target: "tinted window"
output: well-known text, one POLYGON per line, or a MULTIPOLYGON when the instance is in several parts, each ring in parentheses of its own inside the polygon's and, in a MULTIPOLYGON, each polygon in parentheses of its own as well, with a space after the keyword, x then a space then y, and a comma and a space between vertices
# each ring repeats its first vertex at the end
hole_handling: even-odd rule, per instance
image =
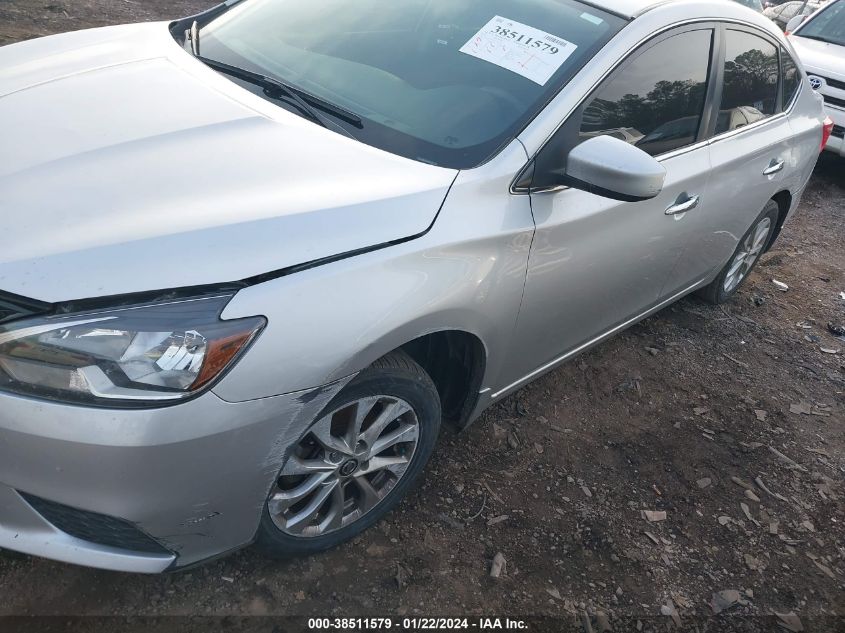
POLYGON ((760 37, 740 31, 728 30, 726 34, 726 59, 724 71, 724 88, 716 132, 721 133, 736 129, 773 115, 777 106, 779 70, 778 52, 776 47, 760 37))
POLYGON ((599 90, 584 112, 581 127, 581 139, 606 134, 621 135, 627 141, 655 156, 694 143, 696 139, 704 106, 711 51, 712 30, 700 30, 674 36, 652 47, 637 57, 599 90))
POLYGON ((801 78, 799 71, 794 61, 786 50, 781 50, 783 85, 783 106, 786 110, 790 105, 800 86, 801 78))
POLYGON ((414 159, 454 168, 478 166, 511 140, 522 128, 625 24, 624 20, 573 0, 275 0, 251 0, 239 3, 200 30, 202 56, 275 77, 352 112, 364 119, 361 129, 338 120, 359 141, 414 159))

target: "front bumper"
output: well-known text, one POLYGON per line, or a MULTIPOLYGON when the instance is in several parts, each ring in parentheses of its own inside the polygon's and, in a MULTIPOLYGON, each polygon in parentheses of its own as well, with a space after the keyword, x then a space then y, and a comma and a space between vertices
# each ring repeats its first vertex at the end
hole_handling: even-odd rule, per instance
POLYGON ((112 570, 145 573, 158 573, 167 570, 176 560, 175 554, 139 553, 82 540, 58 529, 25 502, 19 493, 11 487, 0 485, 0 548, 41 556, 65 562, 112 570))
POLYGON ((212 393, 174 407, 150 410, 113 410, 78 407, 0 394, 0 547, 75 564, 120 571, 154 573, 194 564, 248 544, 253 541, 268 492, 286 456, 286 449, 295 443, 310 423, 349 379, 319 389, 235 404, 226 402, 212 393), (110 538, 91 537, 97 530, 64 531, 47 519, 56 516, 44 511, 40 501, 80 511, 83 517, 102 516, 110 538), (160 551, 136 551, 131 537, 122 548, 114 524, 161 545, 160 551))

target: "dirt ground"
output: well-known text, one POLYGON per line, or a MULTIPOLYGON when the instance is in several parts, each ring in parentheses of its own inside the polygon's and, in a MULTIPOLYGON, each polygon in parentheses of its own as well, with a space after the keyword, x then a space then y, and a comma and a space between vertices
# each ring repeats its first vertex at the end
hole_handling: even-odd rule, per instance
MULTIPOLYGON (((421 488, 388 519, 357 540, 325 555, 286 562, 267 560, 248 550, 193 571, 157 577, 100 572, 0 551, 0 615, 448 615, 551 615, 577 625, 586 611, 595 631, 608 622, 617 630, 666 630, 676 613, 683 624, 710 630, 738 627, 739 616, 750 616, 753 630, 798 630, 794 620, 774 615, 793 613, 809 631, 845 631, 845 446, 845 341, 833 337, 826 325, 845 321, 845 162, 824 155, 798 214, 735 300, 719 309, 688 298, 505 400, 462 436, 445 435, 421 488), (488 573, 498 552, 507 560, 505 573, 496 581, 488 573), (665 512, 665 520, 650 521, 644 511, 665 512), (785 282, 790 290, 781 293, 771 280, 785 282), (714 604, 714 593, 724 591, 721 607, 714 604), (725 612, 705 624, 722 607, 725 612)), ((209 6, 210 2, 177 0, 0 0, 0 45, 57 32, 121 22, 178 17, 209 6)))

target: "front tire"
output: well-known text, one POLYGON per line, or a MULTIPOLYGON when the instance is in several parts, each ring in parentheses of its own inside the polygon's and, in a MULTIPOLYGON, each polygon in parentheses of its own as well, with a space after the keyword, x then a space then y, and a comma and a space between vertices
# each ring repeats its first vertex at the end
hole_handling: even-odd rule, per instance
POLYGON ((275 558, 305 555, 329 549, 358 535, 389 513, 415 484, 432 454, 441 424, 440 398, 429 375, 404 352, 393 352, 362 372, 333 399, 294 447, 279 475, 264 509, 256 541, 257 547, 275 558))
POLYGON ((774 200, 770 200, 766 205, 761 213, 741 240, 730 260, 711 284, 699 291, 699 295, 705 300, 714 304, 722 304, 730 300, 758 263, 760 257, 771 243, 774 237, 780 211, 779 206, 774 200))

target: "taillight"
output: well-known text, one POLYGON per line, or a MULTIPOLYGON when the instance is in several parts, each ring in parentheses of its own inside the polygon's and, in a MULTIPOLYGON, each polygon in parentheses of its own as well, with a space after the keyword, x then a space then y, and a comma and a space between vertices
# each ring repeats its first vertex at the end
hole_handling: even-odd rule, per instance
POLYGON ((821 144, 820 151, 824 150, 832 134, 834 126, 833 120, 829 116, 825 118, 823 125, 823 129, 822 140, 821 144))

